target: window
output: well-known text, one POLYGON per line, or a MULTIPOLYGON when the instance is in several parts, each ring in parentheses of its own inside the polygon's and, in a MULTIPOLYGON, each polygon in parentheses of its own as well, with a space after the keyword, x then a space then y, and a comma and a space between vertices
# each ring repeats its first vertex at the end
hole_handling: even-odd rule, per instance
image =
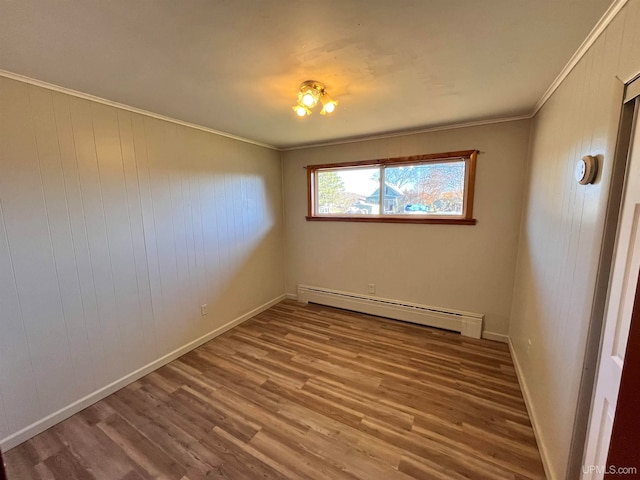
POLYGON ((365 161, 307 166, 308 190, 308 220, 410 223, 428 223, 472 225, 476 223, 472 213, 477 150, 464 151, 365 161))

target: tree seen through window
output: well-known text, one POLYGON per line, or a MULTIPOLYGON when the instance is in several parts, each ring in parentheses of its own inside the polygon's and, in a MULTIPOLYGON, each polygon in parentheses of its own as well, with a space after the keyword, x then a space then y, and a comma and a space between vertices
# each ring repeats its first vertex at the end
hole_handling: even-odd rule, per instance
POLYGON ((357 160, 340 163, 330 163, 307 166, 308 206, 307 220, 403 223, 428 223, 473 225, 477 222, 473 217, 473 203, 477 150, 460 151, 371 160, 357 160))
MULTIPOLYGON (((465 174, 465 161, 436 163, 391 167, 384 168, 385 185, 383 199, 383 214, 461 214, 463 206, 465 174)), ((322 171, 318 172, 318 214, 380 214, 380 167, 322 171)))

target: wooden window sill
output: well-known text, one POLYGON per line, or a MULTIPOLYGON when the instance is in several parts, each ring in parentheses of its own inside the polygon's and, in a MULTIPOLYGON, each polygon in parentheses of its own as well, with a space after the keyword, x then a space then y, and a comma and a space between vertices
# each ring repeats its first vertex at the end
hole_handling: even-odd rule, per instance
POLYGON ((306 216, 306 221, 353 222, 378 223, 396 223, 419 224, 431 224, 454 225, 474 225, 477 223, 476 219, 450 218, 414 218, 387 216, 374 217, 366 216, 359 217, 353 216, 306 216))

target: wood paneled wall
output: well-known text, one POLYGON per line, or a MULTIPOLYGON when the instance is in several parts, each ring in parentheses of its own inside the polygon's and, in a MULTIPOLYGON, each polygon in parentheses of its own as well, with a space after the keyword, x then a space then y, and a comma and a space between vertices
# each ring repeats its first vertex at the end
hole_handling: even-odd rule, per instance
POLYGON ((640 0, 630 0, 534 118, 531 135, 530 158, 510 329, 511 339, 539 437, 541 452, 546 461, 551 479, 564 479, 566 475, 598 270, 624 84, 640 72, 640 0), (576 160, 587 154, 599 156, 601 170, 594 185, 579 186, 573 177, 576 160))
POLYGON ((0 439, 5 448, 16 444, 16 433, 70 405, 284 293, 280 154, 274 151, 0 77, 0 439), (200 316, 201 304, 208 304, 208 315, 200 316))
POLYGON ((362 294, 367 294, 369 282, 376 285, 376 294, 380 297, 449 309, 454 309, 485 314, 484 335, 490 334, 491 339, 505 340, 508 332, 515 269, 530 125, 529 119, 430 132, 288 151, 283 154, 283 164, 287 252, 287 292, 295 294, 298 283, 362 294), (306 222, 307 196, 305 165, 398 157, 470 149, 479 149, 474 200, 474 216, 478 221, 477 225, 425 225, 373 224, 342 222, 306 222), (321 262, 315 254, 309 255, 309 251, 321 252, 321 262))

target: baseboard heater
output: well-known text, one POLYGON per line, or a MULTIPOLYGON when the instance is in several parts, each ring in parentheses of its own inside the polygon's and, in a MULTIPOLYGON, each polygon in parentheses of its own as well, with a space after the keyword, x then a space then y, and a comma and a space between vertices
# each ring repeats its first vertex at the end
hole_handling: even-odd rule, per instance
POLYGON ((481 338, 482 326, 484 315, 480 314, 441 308, 359 294, 303 285, 298 285, 297 292, 297 300, 302 303, 315 303, 383 317, 454 331, 473 338, 481 338))

